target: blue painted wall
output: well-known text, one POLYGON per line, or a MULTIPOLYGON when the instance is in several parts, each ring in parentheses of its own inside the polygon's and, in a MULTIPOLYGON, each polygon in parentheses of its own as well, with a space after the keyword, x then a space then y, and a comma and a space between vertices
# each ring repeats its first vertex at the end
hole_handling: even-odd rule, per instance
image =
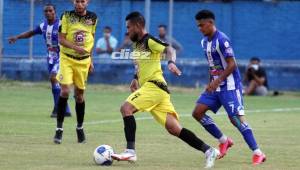
MULTIPOLYGON (((174 7, 174 35, 177 40, 183 44, 184 51, 181 57, 203 57, 200 45, 201 35, 195 26, 194 15, 200 9, 208 8, 214 11, 217 19, 216 21, 218 28, 227 34, 232 40, 236 55, 239 59, 247 59, 252 56, 259 56, 263 59, 300 59, 300 1, 284 1, 277 3, 269 3, 257 1, 244 1, 234 1, 231 3, 206 3, 194 2, 176 1, 174 7)), ((96 12, 100 19, 100 23, 97 29, 96 38, 102 37, 101 29, 106 25, 113 27, 113 34, 121 41, 126 30, 124 21, 125 15, 134 10, 144 11, 144 1, 116 0, 92 0, 89 6, 89 9, 96 12)), ((19 41, 13 46, 8 44, 6 38, 17 33, 25 31, 29 28, 29 1, 22 0, 4 0, 4 56, 19 55, 28 56, 28 50, 29 40, 23 40, 19 41)), ((151 25, 150 32, 156 36, 157 31, 157 25, 164 23, 168 23, 168 3, 165 1, 153 1, 151 5, 151 25)), ((41 36, 34 37, 34 55, 41 56, 45 54, 45 48, 41 36)), ((65 10, 72 10, 72 2, 65 0, 52 0, 53 3, 57 5, 57 11, 59 15, 65 10)), ((37 1, 35 4, 35 13, 34 22, 37 26, 43 19, 42 6, 47 1, 37 1)))

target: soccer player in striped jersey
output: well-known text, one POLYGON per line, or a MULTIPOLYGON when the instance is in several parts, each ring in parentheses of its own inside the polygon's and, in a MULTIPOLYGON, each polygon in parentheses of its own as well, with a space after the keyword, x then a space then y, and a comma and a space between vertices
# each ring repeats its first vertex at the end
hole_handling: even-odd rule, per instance
MULTIPOLYGON (((46 19, 34 29, 9 38, 9 43, 11 44, 15 43, 18 39, 26 39, 38 34, 43 35, 47 48, 47 57, 48 71, 50 75, 50 80, 52 88, 52 92, 54 104, 54 106, 53 110, 51 114, 51 117, 56 117, 57 115, 57 104, 59 97, 61 89, 61 88, 56 78, 59 68, 59 52, 60 50, 58 42, 58 30, 60 25, 60 21, 56 16, 56 10, 54 5, 49 3, 44 6, 44 14, 46 19)), ((66 107, 66 112, 65 116, 71 116, 70 110, 68 104, 66 107)))
POLYGON ((257 144, 251 129, 245 118, 242 93, 242 87, 240 75, 235 59, 234 53, 229 38, 215 27, 215 17, 212 11, 206 10, 200 10, 195 17, 199 30, 203 33, 204 37, 201 43, 203 49, 209 66, 209 71, 210 81, 205 90, 198 99, 196 106, 193 112, 193 117, 214 137, 220 142, 219 149, 221 154, 219 158, 222 158, 233 144, 233 140, 222 133, 212 119, 205 113, 210 110, 216 113, 222 105, 227 113, 229 118, 234 126, 239 130, 249 147, 253 152, 253 156, 252 160, 254 165, 260 164, 266 160, 266 157, 257 144))

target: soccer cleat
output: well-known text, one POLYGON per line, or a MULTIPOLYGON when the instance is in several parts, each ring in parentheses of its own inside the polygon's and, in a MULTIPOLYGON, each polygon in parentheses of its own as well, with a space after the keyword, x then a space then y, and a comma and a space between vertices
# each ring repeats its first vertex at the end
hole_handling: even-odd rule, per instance
POLYGON ((54 143, 59 144, 61 144, 62 140, 63 129, 61 128, 57 128, 55 133, 54 140, 53 139, 54 143))
POLYGON ((64 116, 67 117, 71 117, 72 116, 70 112, 66 112, 64 116))
POLYGON ((50 116, 52 118, 56 118, 57 116, 57 112, 55 108, 53 108, 53 110, 50 116))
POLYGON ((85 143, 86 141, 85 135, 83 129, 83 127, 79 128, 77 126, 76 130, 77 134, 78 143, 85 143))
POLYGON ((261 164, 266 161, 266 155, 262 153, 263 154, 257 155, 259 154, 254 154, 252 158, 252 161, 253 165, 257 165, 261 164))
POLYGON ((232 139, 228 137, 227 138, 227 139, 225 143, 221 143, 219 144, 219 148, 220 154, 218 158, 219 159, 223 158, 226 154, 229 148, 234 144, 232 139))
POLYGON ((111 155, 113 159, 117 160, 118 161, 127 161, 133 163, 136 161, 137 161, 137 156, 135 150, 131 149, 126 149, 124 152, 119 154, 115 154, 115 153, 111 155))
POLYGON ((212 168, 214 165, 215 160, 217 159, 220 154, 219 150, 218 150, 214 148, 211 148, 205 152, 206 161, 206 165, 205 168, 212 168))

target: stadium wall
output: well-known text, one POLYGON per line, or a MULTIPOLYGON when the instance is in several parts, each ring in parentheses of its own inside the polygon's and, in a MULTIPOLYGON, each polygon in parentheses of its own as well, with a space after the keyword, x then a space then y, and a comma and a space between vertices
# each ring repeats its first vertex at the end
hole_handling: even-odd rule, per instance
MULTIPOLYGON (((231 38, 237 58, 242 59, 247 59, 253 56, 258 56, 264 59, 283 60, 292 59, 290 60, 298 59, 300 55, 299 45, 300 43, 300 1, 279 1, 276 3, 257 1, 238 0, 230 3, 224 3, 218 2, 210 3, 206 3, 195 1, 175 1, 174 6, 174 37, 183 44, 184 50, 180 57, 185 58, 190 57, 195 58, 203 56, 200 45, 201 36, 195 25, 194 16, 199 9, 212 9, 215 13, 217 26, 231 38)), ((20 40, 13 46, 8 44, 6 38, 12 35, 26 31, 29 27, 30 15, 30 4, 28 0, 4 0, 4 19, 3 23, 4 31, 3 39, 4 43, 4 56, 8 57, 13 56, 28 56, 28 40, 20 40)), ((101 30, 106 25, 113 27, 113 33, 120 43, 126 30, 124 20, 125 16, 131 11, 137 10, 143 12, 144 10, 144 1, 140 0, 92 0, 89 6, 89 9, 96 12, 100 19, 96 34, 97 39, 102 35, 101 30)), ((158 24, 168 24, 168 2, 155 0, 151 4, 151 22, 150 32, 156 35, 158 24)), ((33 54, 36 56, 43 56, 46 50, 41 35, 34 38, 33 54)), ((35 9, 34 22, 37 26, 43 19, 42 7, 48 1, 40 0, 35 2, 35 9)), ((65 10, 70 10, 73 8, 71 2, 66 0, 52 0, 51 2, 57 5, 57 12, 59 16, 65 10)))
MULTIPOLYGON (((6 59, 3 60, 2 67, 2 73, 4 78, 13 80, 30 81, 46 81, 48 78, 48 74, 47 65, 45 59, 36 60, 20 59, 6 59)), ((89 76, 88 82, 91 83, 118 84, 129 84, 133 78, 134 68, 131 61, 119 61, 103 60, 95 62, 95 72, 89 76)), ((263 64, 267 72, 270 89, 275 90, 287 90, 300 91, 300 78, 299 74, 300 70, 300 63, 289 63, 285 64, 279 63, 270 63, 263 64)), ((182 76, 177 77, 170 73, 166 68, 166 62, 163 66, 165 76, 169 84, 178 86, 189 87, 202 87, 207 83, 208 79, 207 69, 208 70, 207 64, 197 60, 180 60, 177 62, 179 67, 183 72, 182 76)), ((240 62, 239 68, 242 74, 245 72, 246 62, 240 62)))

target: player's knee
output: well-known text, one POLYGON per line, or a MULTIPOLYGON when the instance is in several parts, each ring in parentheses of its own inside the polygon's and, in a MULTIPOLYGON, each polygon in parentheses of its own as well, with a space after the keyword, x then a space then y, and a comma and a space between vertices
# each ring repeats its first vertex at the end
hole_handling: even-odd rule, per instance
POLYGON ((198 120, 198 115, 196 111, 193 111, 192 116, 194 119, 198 120))
POLYGON ((197 120, 198 121, 200 121, 204 116, 205 118, 205 111, 199 110, 200 109, 195 109, 192 114, 193 118, 197 120))
POLYGON ((234 117, 230 117, 230 120, 233 125, 241 132, 246 131, 244 130, 250 129, 250 127, 247 123, 247 122, 242 119, 238 116, 232 116, 234 117))
POLYGON ((61 96, 66 98, 69 97, 70 90, 68 89, 70 88, 61 88, 61 95, 60 93, 61 96))
POLYGON ((121 106, 120 111, 123 117, 130 116, 133 114, 133 113, 129 106, 125 103, 126 104, 124 104, 121 106))
POLYGON ((76 102, 79 103, 83 103, 84 102, 84 98, 83 94, 77 94, 75 97, 76 102))
POLYGON ((168 133, 174 136, 179 136, 180 132, 180 130, 176 127, 170 126, 166 126, 166 131, 167 129, 168 133))
POLYGON ((193 118, 198 121, 199 121, 203 118, 204 114, 198 111, 194 110, 192 114, 193 118))

